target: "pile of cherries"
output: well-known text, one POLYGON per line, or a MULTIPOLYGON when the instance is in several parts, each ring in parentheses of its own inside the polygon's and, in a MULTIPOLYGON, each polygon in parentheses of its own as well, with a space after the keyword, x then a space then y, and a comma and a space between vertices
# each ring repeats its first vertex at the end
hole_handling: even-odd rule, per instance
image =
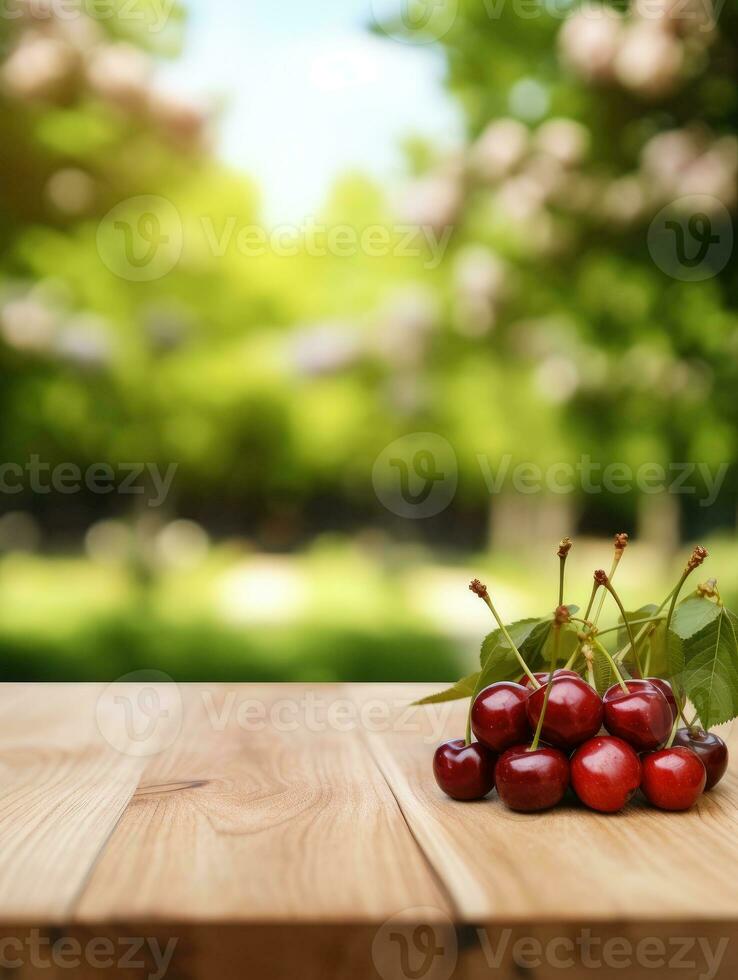
POLYGON ((454 740, 440 745, 434 756, 434 776, 441 789, 456 800, 480 800, 495 787, 501 800, 513 811, 532 812, 547 809, 560 803, 570 785, 583 804, 605 814, 622 810, 639 788, 650 803, 664 810, 686 810, 694 804, 703 791, 713 788, 727 771, 728 749, 720 736, 694 728, 679 728, 671 746, 664 748, 677 718, 677 703, 669 683, 657 678, 628 680, 611 686, 603 696, 572 670, 554 670, 538 745, 532 745, 533 733, 539 725, 550 674, 534 674, 540 686, 536 689, 526 675, 518 682, 497 682, 478 693, 471 708, 471 725, 476 741, 454 740))

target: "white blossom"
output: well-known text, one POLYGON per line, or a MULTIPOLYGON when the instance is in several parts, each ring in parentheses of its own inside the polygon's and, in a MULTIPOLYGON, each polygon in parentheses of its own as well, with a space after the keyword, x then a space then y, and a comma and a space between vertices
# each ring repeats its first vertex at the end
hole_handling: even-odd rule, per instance
POLYGON ((563 61, 577 73, 586 79, 596 81, 611 79, 623 25, 622 17, 613 9, 599 4, 589 3, 582 6, 566 20, 559 34, 560 51, 563 61))
POLYGON ((624 32, 615 61, 615 76, 623 86, 649 97, 660 97, 673 91, 679 82, 684 61, 684 53, 681 41, 662 29, 659 24, 645 21, 629 24, 624 32))
POLYGON ((590 134, 588 129, 580 123, 566 118, 552 118, 541 125, 535 133, 535 145, 538 150, 556 160, 564 166, 572 167, 582 163, 588 154, 590 143, 590 134))
POLYGON ((13 96, 24 99, 42 99, 57 100, 64 95, 66 84, 71 81, 78 66, 78 58, 74 49, 67 43, 57 38, 44 36, 34 31, 29 31, 22 35, 19 42, 2 66, 2 80, 6 88, 13 96))
POLYGON ((97 47, 90 56, 87 67, 87 79, 92 91, 105 100, 133 112, 139 109, 146 103, 152 70, 150 59, 142 52, 126 42, 97 47))
POLYGON ((475 174, 485 181, 496 182, 515 170, 528 152, 530 141, 530 133, 525 125, 515 119, 501 118, 495 120, 488 125, 471 149, 470 154, 470 164, 475 174))

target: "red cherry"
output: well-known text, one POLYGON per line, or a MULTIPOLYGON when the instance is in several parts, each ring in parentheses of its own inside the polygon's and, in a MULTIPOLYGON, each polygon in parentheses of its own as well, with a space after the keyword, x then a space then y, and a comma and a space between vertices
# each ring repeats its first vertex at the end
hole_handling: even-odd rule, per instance
POLYGON ((526 712, 526 704, 528 692, 525 688, 512 682, 498 682, 482 690, 475 700, 471 713, 472 729, 477 740, 495 752, 500 752, 511 746, 524 741, 530 736, 526 712))
POLYGON ((690 749, 698 755, 706 769, 706 780, 705 791, 708 791, 718 784, 727 770, 729 758, 727 745, 718 735, 697 728, 693 729, 681 728, 676 733, 674 744, 690 749))
POLYGON ((490 792, 494 784, 495 756, 483 746, 475 742, 467 746, 462 738, 441 744, 434 754, 433 767, 436 782, 443 791, 452 798, 465 801, 481 799, 490 792))
POLYGON ((694 804, 705 788, 706 780, 706 770, 698 755, 690 749, 681 745, 645 754, 642 759, 642 779, 641 788, 648 801, 661 809, 676 811, 688 809, 694 804))
POLYGON ((625 740, 638 750, 651 750, 656 748, 667 739, 673 724, 671 709, 665 697, 649 680, 631 679, 625 682, 628 692, 623 691, 619 684, 614 685, 604 694, 604 724, 609 733, 625 740))
MULTIPOLYGON (((544 741, 561 748, 573 748, 595 735, 601 729, 603 714, 602 702, 596 691, 579 677, 554 677, 541 734, 544 741)), ((529 694, 527 705, 528 724, 535 730, 540 716, 545 697, 545 686, 529 694)))
POLYGON ((510 809, 522 812, 533 812, 550 808, 558 804, 564 796, 569 783, 569 763, 564 753, 557 749, 545 747, 531 751, 527 745, 518 745, 505 751, 498 761, 495 773, 495 781, 499 797, 510 809))
POLYGON ((623 740, 610 736, 598 736, 586 742, 577 749, 571 760, 571 783, 578 797, 585 805, 600 812, 611 813, 621 810, 633 796, 641 783, 641 764, 635 751, 623 740))
POLYGON ((659 690, 664 696, 669 704, 672 714, 672 722, 676 719, 678 712, 677 702, 670 683, 658 677, 649 677, 646 680, 659 690))
MULTIPOLYGON (((566 668, 562 668, 554 670, 554 677, 561 677, 565 676, 578 678, 580 675, 574 671, 566 668)), ((549 672, 535 672, 534 675, 539 684, 543 685, 547 684, 550 675, 549 672)), ((532 683, 526 674, 517 682, 527 688, 532 690, 532 683)))

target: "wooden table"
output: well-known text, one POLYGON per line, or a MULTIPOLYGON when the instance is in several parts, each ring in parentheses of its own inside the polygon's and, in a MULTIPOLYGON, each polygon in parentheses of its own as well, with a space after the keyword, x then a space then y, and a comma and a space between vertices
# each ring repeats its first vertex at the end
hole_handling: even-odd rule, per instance
POLYGON ((413 980, 489 977, 629 976, 730 977, 738 976, 738 783, 735 770, 689 814, 664 814, 637 804, 610 818, 585 811, 573 802, 548 814, 525 816, 507 811, 495 798, 472 804, 453 803, 437 791, 430 764, 436 741, 463 733, 465 703, 407 710, 408 702, 433 688, 415 685, 164 685, 145 680, 123 685, 7 685, 0 687, 0 976, 86 977, 126 968, 123 977, 312 978, 350 977, 413 980))

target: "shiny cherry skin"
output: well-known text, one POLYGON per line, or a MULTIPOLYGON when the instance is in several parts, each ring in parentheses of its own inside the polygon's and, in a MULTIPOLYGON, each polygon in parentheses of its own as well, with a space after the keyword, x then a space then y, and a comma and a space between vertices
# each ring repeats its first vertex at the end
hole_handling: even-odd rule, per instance
POLYGON ((664 810, 679 811, 688 809, 694 804, 705 788, 706 780, 706 770, 698 755, 690 749, 683 746, 674 746, 670 748, 648 753, 642 757, 642 777, 641 788, 647 800, 653 805, 664 810))
POLYGON ((496 766, 495 778, 498 796, 510 809, 521 812, 535 812, 556 806, 562 799, 569 784, 569 763, 565 754, 556 748, 541 747, 531 752, 528 745, 518 745, 507 750, 501 755, 496 766))
POLYGON ((706 780, 705 791, 709 791, 720 782, 728 767, 729 756, 726 744, 720 737, 711 732, 707 732, 698 728, 691 729, 681 728, 676 733, 674 744, 688 748, 695 752, 701 760, 706 770, 706 780))
POLYGON ((666 741, 673 724, 671 709, 665 697, 650 681, 639 679, 626 680, 627 694, 617 683, 607 690, 603 698, 605 727, 609 733, 626 741, 638 751, 653 750, 666 741))
MULTIPOLYGON (((595 690, 578 676, 572 677, 554 677, 541 734, 543 740, 553 746, 566 749, 575 747, 597 734, 601 728, 603 716, 603 708, 601 699, 595 690)), ((530 693, 527 702, 527 711, 529 726, 535 731, 545 698, 545 686, 537 690, 530 693)))
POLYGON ((572 787, 581 801, 590 808, 605 813, 613 813, 623 809, 633 796, 641 783, 641 763, 634 749, 621 739, 611 736, 598 736, 586 742, 577 749, 570 762, 572 787))
MULTIPOLYGON (((554 670, 554 677, 560 677, 564 676, 573 677, 580 677, 576 672, 567 668, 562 668, 554 670)), ((539 684, 544 685, 547 683, 550 675, 549 672, 534 672, 534 675, 539 684)), ((532 690, 532 683, 526 674, 517 682, 527 688, 532 690)))
POLYGON ((441 744, 437 749, 434 756, 433 765, 434 776, 439 787, 449 796, 457 800, 468 801, 481 799, 489 793, 494 785, 495 755, 478 743, 471 743, 468 747, 463 739, 457 739, 441 744))
POLYGON ((659 690, 664 696, 669 704, 672 714, 672 722, 676 719, 678 712, 677 702, 670 683, 660 678, 654 677, 650 677, 645 679, 659 690))
POLYGON ((482 690, 475 700, 471 713, 472 729, 477 740, 494 752, 500 752, 513 745, 523 742, 530 737, 526 711, 528 692, 523 686, 512 682, 498 682, 482 690))

